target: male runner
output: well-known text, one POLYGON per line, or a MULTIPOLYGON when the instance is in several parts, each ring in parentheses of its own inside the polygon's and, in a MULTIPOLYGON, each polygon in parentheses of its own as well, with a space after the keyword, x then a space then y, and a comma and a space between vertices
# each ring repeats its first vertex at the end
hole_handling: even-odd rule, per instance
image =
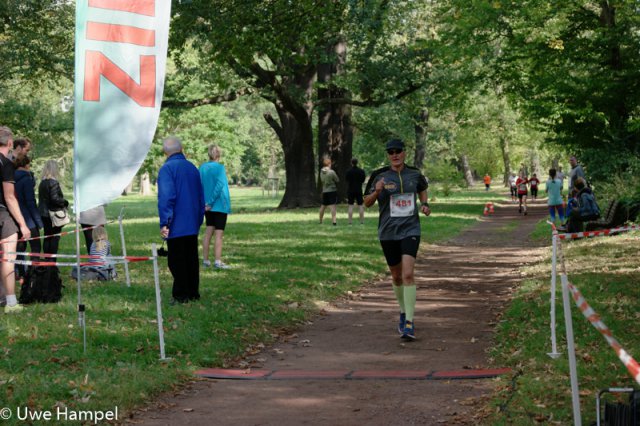
POLYGON ((366 207, 371 207, 377 200, 379 208, 379 223, 378 234, 385 258, 392 276, 394 292, 400 308, 400 318, 398 330, 404 340, 415 340, 414 316, 416 300, 416 286, 414 282, 414 269, 421 236, 419 212, 429 216, 431 212, 427 200, 427 180, 418 169, 405 165, 404 142, 394 138, 385 145, 390 165, 374 172, 370 178, 365 191, 367 195, 364 201, 366 207), (416 198, 420 199, 420 208, 416 203, 416 198))

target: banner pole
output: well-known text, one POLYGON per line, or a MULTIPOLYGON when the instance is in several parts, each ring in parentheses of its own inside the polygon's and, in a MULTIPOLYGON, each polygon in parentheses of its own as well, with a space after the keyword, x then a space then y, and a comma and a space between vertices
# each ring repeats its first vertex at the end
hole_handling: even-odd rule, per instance
POLYGON ((127 287, 131 286, 129 267, 129 263, 126 259, 127 255, 126 246, 123 227, 123 219, 125 207, 122 207, 119 217, 118 216, 120 233, 121 238, 122 254, 125 259, 124 264, 127 287))
POLYGON ((158 327, 158 331, 160 346, 160 360, 162 361, 167 360, 165 353, 165 347, 163 327, 163 321, 161 301, 161 296, 159 280, 159 274, 158 261, 157 248, 155 243, 152 243, 153 268, 154 270, 154 279, 156 296, 157 318, 158 327))
POLYGON ((556 321, 556 295, 557 273, 557 249, 558 239, 555 233, 552 236, 552 275, 551 279, 550 302, 551 341, 552 347, 552 351, 546 355, 554 359, 559 358, 561 354, 557 351, 556 321))
MULTIPOLYGON (((81 286, 81 274, 80 241, 80 217, 78 209, 79 203, 79 191, 74 174, 74 209, 76 216, 75 224, 76 230, 76 247, 77 293, 78 316, 79 326, 82 327, 83 337, 83 351, 86 355, 87 350, 86 329, 85 310, 85 306, 82 301, 81 286)), ((74 162, 74 173, 76 169, 76 166, 74 162)))

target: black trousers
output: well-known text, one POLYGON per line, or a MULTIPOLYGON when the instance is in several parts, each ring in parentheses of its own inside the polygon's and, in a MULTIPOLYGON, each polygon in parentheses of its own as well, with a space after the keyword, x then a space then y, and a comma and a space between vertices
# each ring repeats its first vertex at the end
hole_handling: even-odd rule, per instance
POLYGON ((197 235, 172 238, 167 240, 168 254, 168 267, 174 279, 172 294, 174 299, 179 302, 186 302, 190 300, 196 300, 200 298, 199 289, 199 268, 198 239, 197 235))
MULTIPOLYGON (((44 239, 43 244, 43 253, 57 254, 59 244, 60 236, 57 236, 44 239)), ((53 226, 50 218, 42 216, 42 219, 44 227, 44 234, 45 236, 57 234, 61 233, 62 227, 53 226)))
MULTIPOLYGON (((93 242, 92 234, 93 230, 94 229, 83 230, 86 245, 87 253, 88 254, 90 254, 90 248, 93 242)), ((94 225, 84 224, 81 223, 80 226, 81 228, 85 228, 93 226, 94 225)))

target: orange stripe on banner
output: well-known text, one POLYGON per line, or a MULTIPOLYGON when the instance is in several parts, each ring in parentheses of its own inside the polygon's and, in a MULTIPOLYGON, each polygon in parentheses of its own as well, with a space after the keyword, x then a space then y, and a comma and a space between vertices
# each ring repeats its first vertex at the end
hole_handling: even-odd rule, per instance
POLYGON ((155 31, 126 25, 109 24, 89 21, 87 24, 87 39, 100 41, 128 43, 136 45, 152 47, 155 46, 155 31))
POLYGON ((106 9, 122 11, 134 13, 149 16, 155 16, 155 0, 89 0, 89 7, 101 8, 106 9))

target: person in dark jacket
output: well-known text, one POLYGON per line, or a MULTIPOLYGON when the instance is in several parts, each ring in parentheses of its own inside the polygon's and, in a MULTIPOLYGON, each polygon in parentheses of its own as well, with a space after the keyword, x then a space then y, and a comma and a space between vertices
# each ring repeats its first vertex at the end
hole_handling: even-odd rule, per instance
POLYGON ((348 186, 347 190, 348 208, 348 221, 351 226, 354 203, 355 201, 359 207, 359 213, 360 223, 364 224, 364 211, 362 187, 366 177, 364 170, 358 167, 358 160, 355 158, 351 159, 352 168, 346 172, 346 179, 348 186))
POLYGON ((199 299, 199 269, 198 236, 200 227, 203 221, 205 209, 204 194, 199 171, 196 166, 187 160, 183 153, 181 140, 176 137, 169 137, 163 141, 163 150, 167 158, 166 162, 159 170, 157 183, 158 187, 158 208, 160 223, 160 234, 162 238, 166 239, 168 247, 168 263, 169 269, 174 279, 172 293, 174 303, 183 303, 199 299))
MULTIPOLYGON (((40 253, 41 247, 40 237, 40 231, 44 226, 39 212, 37 206, 35 196, 35 186, 36 182, 30 169, 31 160, 28 156, 16 157, 15 164, 17 168, 15 172, 15 191, 21 212, 28 228, 30 229, 32 238, 36 238, 29 241, 31 253, 40 253)), ((17 245, 17 252, 24 252, 27 246, 26 241, 20 241, 17 245)), ((26 270, 26 265, 17 265, 17 269, 20 277, 24 277, 26 270)), ((36 256, 32 256, 32 260, 38 259, 36 256)), ((23 256, 19 256, 18 259, 23 259, 23 256)))
POLYGON ((578 192, 576 196, 577 206, 570 212, 567 227, 567 232, 582 232, 584 227, 584 222, 598 219, 600 215, 600 211, 592 191, 591 189, 587 187, 586 182, 583 178, 579 177, 575 181, 575 188, 578 192))
MULTIPOLYGON (((44 235, 49 236, 61 233, 62 227, 53 226, 49 213, 49 211, 59 211, 68 207, 69 203, 65 200, 58 180, 59 176, 58 163, 54 160, 48 160, 44 166, 38 190, 38 208, 44 227, 44 235)), ((60 236, 44 238, 43 247, 43 253, 57 254, 60 236)))

